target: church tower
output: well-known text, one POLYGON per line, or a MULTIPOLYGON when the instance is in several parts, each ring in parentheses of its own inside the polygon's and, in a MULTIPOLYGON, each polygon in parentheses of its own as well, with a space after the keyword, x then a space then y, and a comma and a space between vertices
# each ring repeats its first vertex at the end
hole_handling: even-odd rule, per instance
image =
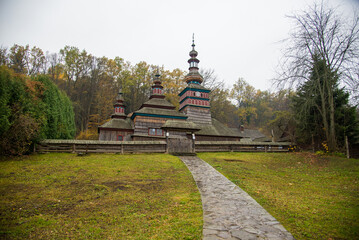
POLYGON ((114 114, 111 115, 111 119, 112 118, 126 119, 127 115, 126 117, 125 111, 124 100, 123 96, 122 89, 120 88, 116 98, 116 101, 114 105, 114 114))
POLYGON ((203 78, 198 71, 199 70, 198 65, 199 61, 197 58, 198 53, 195 49, 194 39, 193 37, 192 45, 192 49, 189 54, 191 58, 188 60, 189 66, 189 72, 185 78, 185 80, 188 84, 186 88, 179 93, 180 99, 180 106, 179 111, 187 115, 188 116, 188 120, 199 124, 212 124, 210 109, 209 95, 210 91, 201 85, 203 81, 203 78))

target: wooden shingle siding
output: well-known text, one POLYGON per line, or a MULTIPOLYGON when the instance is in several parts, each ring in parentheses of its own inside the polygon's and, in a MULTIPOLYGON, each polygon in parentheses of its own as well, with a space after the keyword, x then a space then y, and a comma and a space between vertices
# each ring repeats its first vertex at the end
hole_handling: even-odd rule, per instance
POLYGON ((132 132, 126 131, 121 131, 105 130, 101 130, 99 134, 99 140, 104 141, 117 141, 117 136, 119 135, 123 136, 123 140, 126 141, 132 140, 131 139, 132 132))
POLYGON ((212 122, 210 110, 209 108, 202 108, 191 106, 187 106, 181 111, 188 116, 188 121, 191 121, 195 123, 202 124, 211 124, 212 122))

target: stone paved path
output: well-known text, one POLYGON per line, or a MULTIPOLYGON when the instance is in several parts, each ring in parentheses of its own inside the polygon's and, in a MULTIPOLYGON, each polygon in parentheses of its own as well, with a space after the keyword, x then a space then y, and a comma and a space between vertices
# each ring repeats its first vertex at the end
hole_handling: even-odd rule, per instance
POLYGON ((197 157, 189 156, 181 156, 180 158, 186 165, 191 172, 198 187, 201 195, 203 210, 203 240, 222 239, 240 239, 244 240, 255 239, 294 239, 292 235, 272 216, 245 192, 204 161, 197 157))

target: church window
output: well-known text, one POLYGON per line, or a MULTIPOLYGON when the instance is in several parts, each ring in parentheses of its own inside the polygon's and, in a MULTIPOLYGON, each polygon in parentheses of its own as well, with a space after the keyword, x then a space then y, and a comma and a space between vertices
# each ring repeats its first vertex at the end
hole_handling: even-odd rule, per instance
POLYGON ((163 131, 162 129, 154 128, 149 128, 149 135, 156 136, 163 136, 163 131))
POLYGON ((121 135, 117 135, 117 141, 123 141, 123 136, 121 135))
POLYGON ((149 131, 149 135, 156 135, 156 129, 152 128, 150 128, 149 131))
POLYGON ((195 96, 198 97, 202 96, 201 95, 201 93, 199 92, 195 92, 195 96))

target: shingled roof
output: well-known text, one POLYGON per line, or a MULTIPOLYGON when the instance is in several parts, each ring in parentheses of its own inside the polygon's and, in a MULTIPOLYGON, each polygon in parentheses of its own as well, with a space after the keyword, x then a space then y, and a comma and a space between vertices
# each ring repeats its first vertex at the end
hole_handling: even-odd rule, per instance
POLYGON ((175 106, 166 100, 161 98, 152 98, 142 104, 141 108, 148 106, 153 107, 163 107, 169 109, 175 109, 175 106))
POLYGON ((170 120, 168 120, 163 124, 162 128, 165 129, 180 130, 184 131, 189 130, 187 131, 192 131, 192 132, 200 130, 200 127, 196 124, 190 121, 171 120, 170 120))
POLYGON ((214 136, 222 136, 235 137, 239 137, 238 135, 229 128, 217 120, 213 118, 212 119, 212 124, 196 124, 202 129, 196 133, 197 135, 214 136))
POLYGON ((112 118, 111 120, 107 122, 100 126, 98 127, 101 128, 119 129, 121 129, 131 130, 135 127, 133 127, 133 123, 131 119, 124 119, 112 118))
POLYGON ((166 109, 147 107, 143 107, 145 108, 142 108, 132 114, 131 118, 134 119, 136 115, 158 117, 176 118, 181 119, 187 119, 188 117, 182 113, 178 112, 175 110, 170 109, 166 109))
POLYGON ((243 138, 249 139, 252 141, 259 141, 264 142, 271 141, 265 135, 258 130, 256 129, 244 129, 242 132, 240 129, 236 128, 230 128, 237 136, 241 136, 243 138))

